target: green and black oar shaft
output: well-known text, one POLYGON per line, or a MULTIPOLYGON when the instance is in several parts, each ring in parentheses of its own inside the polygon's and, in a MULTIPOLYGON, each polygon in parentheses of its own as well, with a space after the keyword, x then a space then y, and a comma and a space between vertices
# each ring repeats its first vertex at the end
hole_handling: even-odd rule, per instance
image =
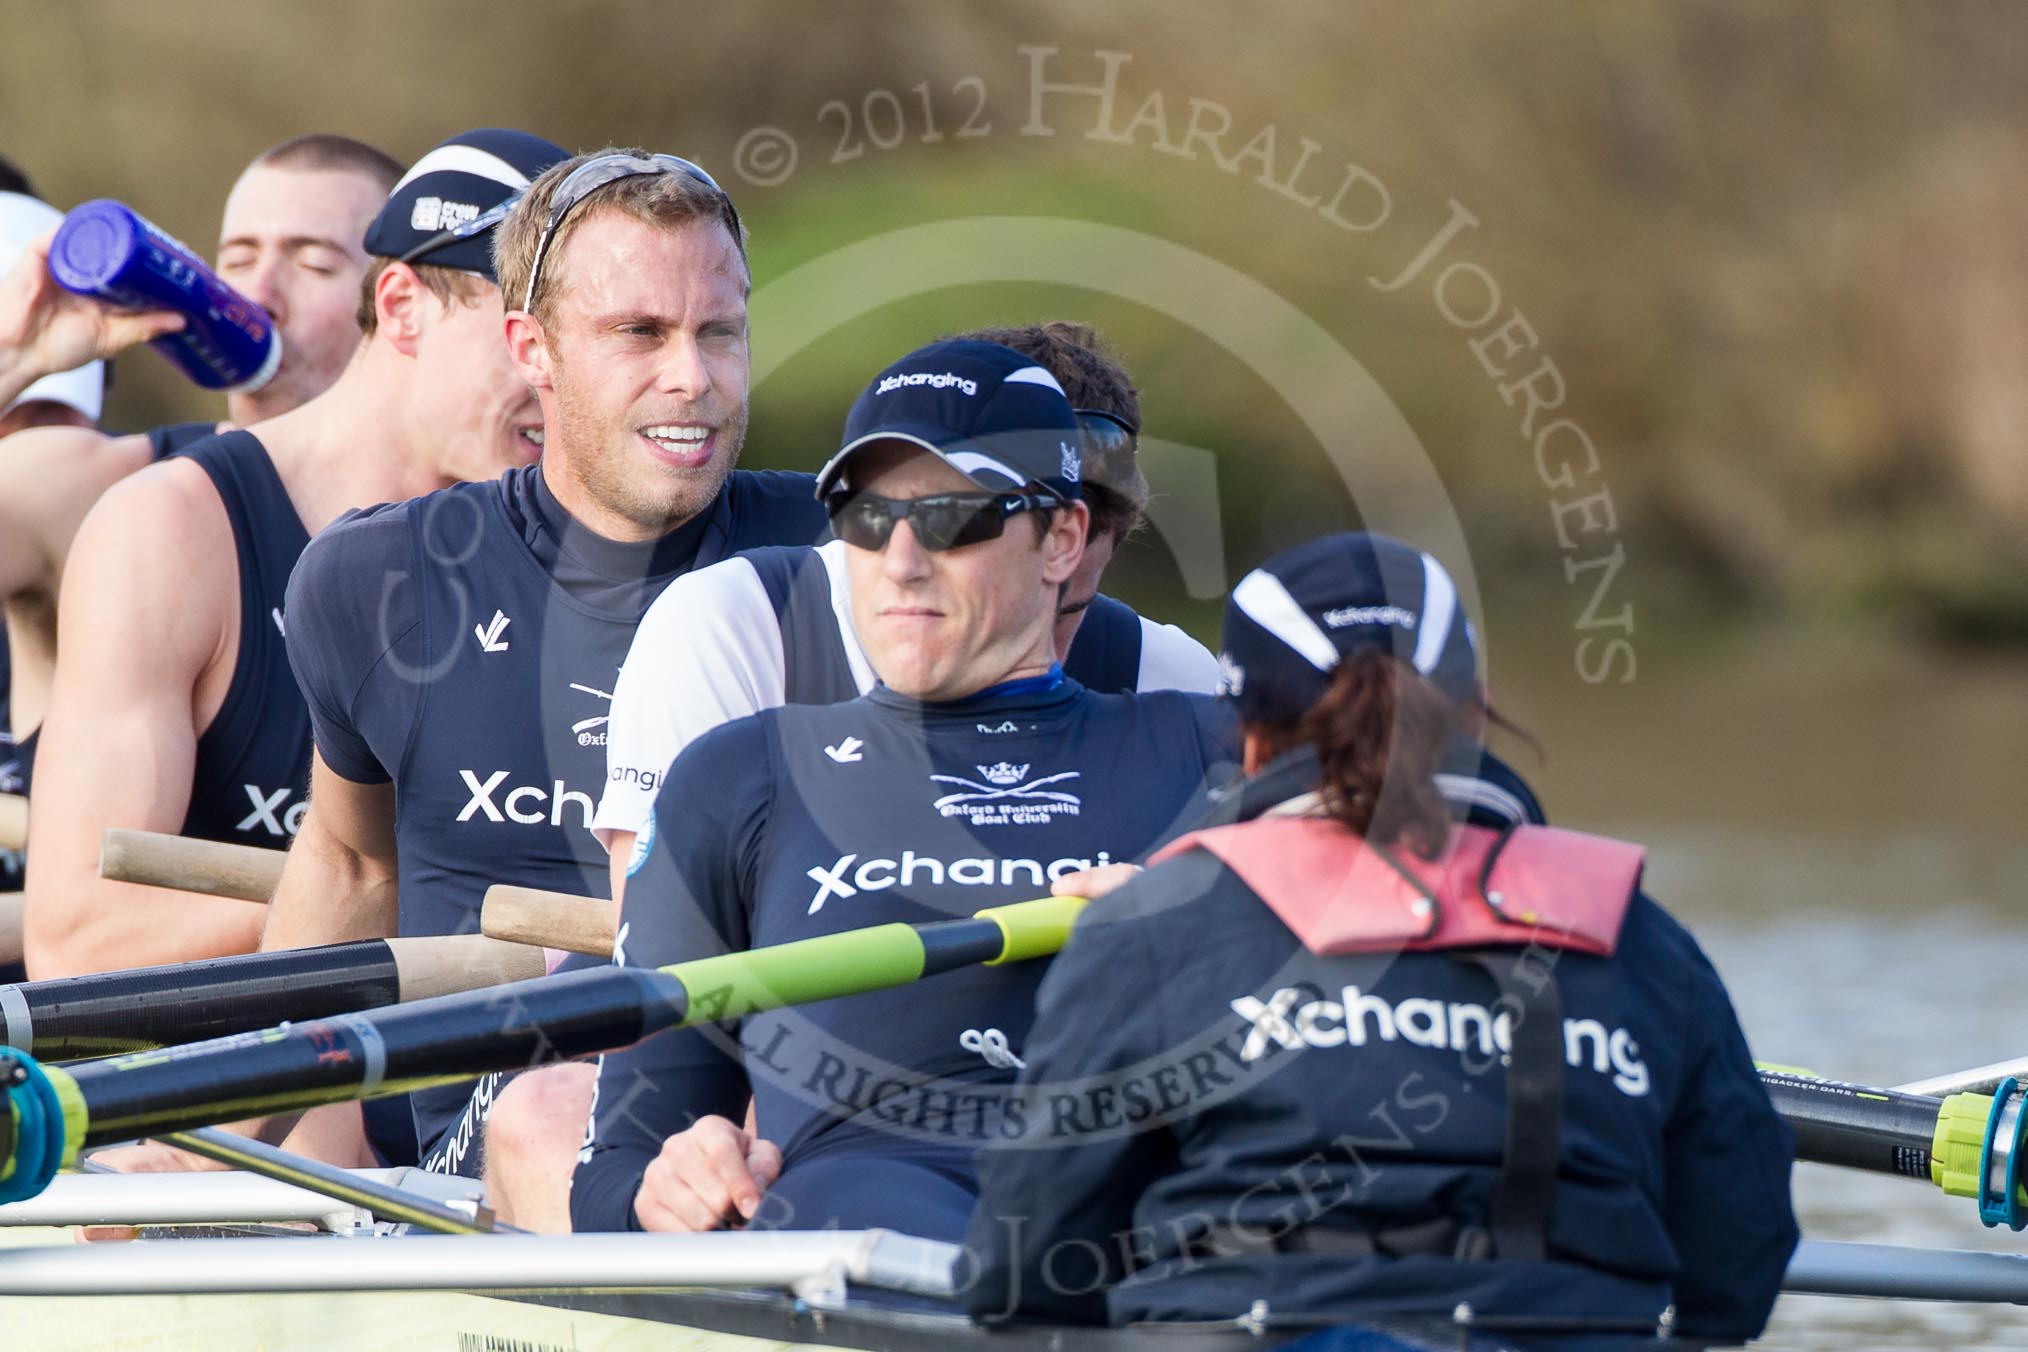
POLYGON ((46 1060, 71 1060, 192 1042, 274 1025, 369 1009, 541 976, 546 968, 541 949, 473 935, 367 941, 231 957, 0 986, 0 1043, 46 1060))
POLYGON ((2028 1153, 2028 1115, 2022 1111, 2025 1082, 2005 1079, 1993 1095, 1963 1092, 1940 1098, 1829 1080, 1791 1069, 1763 1067, 1760 1074, 1774 1105, 1795 1132, 1799 1160, 1930 1180, 1948 1195, 1974 1198, 1982 1221, 1989 1226, 2005 1223, 2017 1231, 2028 1226, 2028 1190, 2022 1186, 2021 1166, 2028 1153))
POLYGON ((984 910, 971 918, 913 926, 896 923, 651 969, 611 967, 568 973, 471 992, 62 1067, 43 1066, 22 1053, 0 1053, 0 1090, 9 1107, 0 1117, 0 1202, 35 1195, 54 1172, 88 1146, 469 1080, 478 1075, 620 1048, 665 1029, 735 1019, 754 1012, 891 987, 973 964, 1009 963, 1055 953, 1085 902, 1078 898, 1048 898, 984 910))

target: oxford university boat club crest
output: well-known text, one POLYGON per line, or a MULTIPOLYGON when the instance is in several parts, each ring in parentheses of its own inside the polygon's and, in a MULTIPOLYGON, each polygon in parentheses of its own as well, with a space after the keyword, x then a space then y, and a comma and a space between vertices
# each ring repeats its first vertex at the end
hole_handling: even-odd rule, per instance
POLYGON ((994 764, 973 766, 980 777, 976 780, 957 775, 931 774, 932 782, 954 786, 957 790, 937 798, 932 806, 945 818, 963 816, 974 826, 1040 824, 1056 816, 1078 816, 1082 808, 1080 795, 1057 786, 1082 777, 1079 771, 1066 771, 1030 779, 1031 763, 1016 764, 1003 760, 994 764))

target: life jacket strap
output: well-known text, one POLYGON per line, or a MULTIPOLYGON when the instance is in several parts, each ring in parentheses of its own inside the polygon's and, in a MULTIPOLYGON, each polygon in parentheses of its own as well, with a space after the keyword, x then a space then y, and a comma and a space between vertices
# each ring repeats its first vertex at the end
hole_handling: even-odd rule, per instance
POLYGON ((1507 1066, 1503 1156, 1487 1230, 1491 1253, 1484 1255, 1504 1261, 1542 1261, 1545 1257, 1548 1213, 1560 1161, 1565 1069, 1560 991, 1548 966, 1530 949, 1451 950, 1452 959, 1481 968, 1498 984, 1502 1003, 1510 1009, 1511 1043, 1507 1066))

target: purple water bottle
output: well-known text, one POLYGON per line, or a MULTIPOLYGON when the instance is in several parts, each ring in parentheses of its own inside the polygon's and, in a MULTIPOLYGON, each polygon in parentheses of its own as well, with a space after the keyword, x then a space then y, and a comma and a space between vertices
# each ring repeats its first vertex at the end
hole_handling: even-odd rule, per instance
POLYGON ((72 209, 59 227, 50 252, 50 273, 66 290, 122 307, 175 310, 186 317, 185 328, 151 342, 200 386, 237 393, 257 389, 273 376, 281 360, 281 337, 265 311, 226 284, 191 250, 118 201, 100 198, 72 209))

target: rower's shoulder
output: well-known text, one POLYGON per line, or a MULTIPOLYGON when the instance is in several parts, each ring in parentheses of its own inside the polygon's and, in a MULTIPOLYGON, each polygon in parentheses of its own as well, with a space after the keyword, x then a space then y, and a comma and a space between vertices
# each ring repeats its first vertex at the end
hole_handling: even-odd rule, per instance
POLYGON ((418 542, 428 555, 447 561, 463 560, 482 545, 487 534, 505 528, 497 509, 507 489, 504 479, 458 482, 413 497, 349 509, 315 535, 303 561, 314 569, 348 572, 361 568, 407 570, 418 542))
POLYGON ((824 539, 829 525, 822 504, 815 495, 815 476, 806 473, 776 470, 735 470, 728 478, 725 491, 729 496, 735 535, 734 548, 741 550, 770 545, 809 545, 824 539))
POLYGON ((1193 736, 1208 759, 1224 759, 1236 753, 1238 733, 1237 713, 1231 702, 1191 690, 1171 689, 1113 692, 1100 692, 1084 686, 1080 695, 1087 703, 1091 723, 1147 728, 1164 737, 1193 736))
POLYGON ((383 504, 347 511, 312 538, 296 568, 296 576, 312 575, 321 581, 329 574, 334 582, 355 578, 361 568, 408 567, 415 520, 413 509, 416 500, 383 504))
POLYGON ((209 477, 196 465, 172 460, 149 464, 111 484, 83 514, 62 561, 59 632, 63 652, 77 651, 79 668, 108 671, 121 664, 145 662, 151 683, 179 680, 226 653, 239 605, 238 561, 230 516, 209 477))
POLYGON ((1637 889, 1623 920, 1614 954, 1625 970, 1654 987, 1658 993, 1682 1003, 1688 1016, 1703 1019, 1713 1006, 1730 1001, 1718 969, 1688 926, 1642 889, 1637 889))
POLYGON ((362 626, 373 625, 377 637, 391 643, 414 619, 415 589, 411 585, 421 498, 371 506, 348 512, 310 538, 289 576, 285 605, 291 651, 299 650, 313 634, 349 644, 366 633, 362 626))
POLYGON ((671 765, 655 798, 658 814, 670 802, 709 803, 716 810, 730 810, 739 803, 771 799, 777 776, 775 764, 778 741, 774 721, 783 710, 776 708, 737 718, 709 729, 686 744, 671 765))
POLYGON ((770 605, 764 575, 781 569, 793 570, 802 556, 815 556, 815 550, 808 546, 777 545, 750 549, 673 577, 656 596, 642 616, 640 628, 644 631, 666 628, 685 628, 719 619, 724 611, 743 612, 754 604, 770 605))
POLYGON ((206 561, 235 556, 230 519, 215 482, 199 462, 182 457, 153 461, 145 436, 114 440, 139 443, 140 460, 134 467, 121 473, 129 447, 102 448, 118 458, 102 467, 112 478, 96 496, 77 535, 74 551, 110 550, 156 555, 165 563, 174 559, 178 577, 203 576, 206 561))
POLYGON ((0 501, 11 518, 18 514, 24 526, 68 517, 72 526, 108 488, 148 466, 154 457, 146 435, 111 436, 90 428, 47 427, 26 430, 0 439, 0 501))

